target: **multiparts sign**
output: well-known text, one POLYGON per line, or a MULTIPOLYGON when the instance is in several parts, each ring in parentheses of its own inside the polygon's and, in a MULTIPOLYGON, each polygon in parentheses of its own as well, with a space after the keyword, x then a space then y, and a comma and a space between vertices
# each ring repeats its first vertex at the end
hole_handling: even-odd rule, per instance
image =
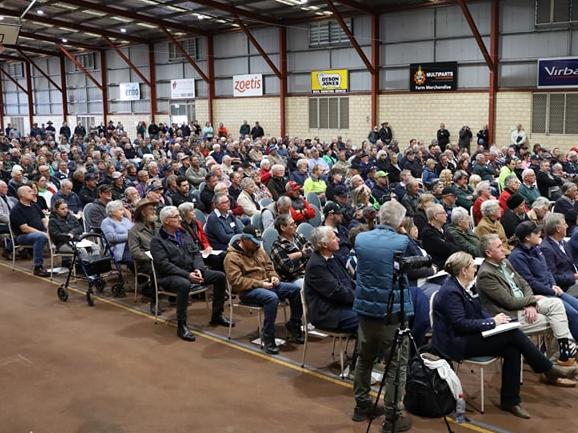
POLYGON ((338 70, 311 71, 311 88, 313 93, 345 93, 349 90, 348 81, 348 70, 344 69, 338 70))
POLYGON ((538 59, 537 88, 574 88, 578 87, 578 58, 565 57, 567 58, 562 58, 538 59))
POLYGON ((422 63, 410 65, 410 91, 414 92, 441 91, 453 91, 457 89, 458 66, 456 62, 445 62, 441 63, 422 63))

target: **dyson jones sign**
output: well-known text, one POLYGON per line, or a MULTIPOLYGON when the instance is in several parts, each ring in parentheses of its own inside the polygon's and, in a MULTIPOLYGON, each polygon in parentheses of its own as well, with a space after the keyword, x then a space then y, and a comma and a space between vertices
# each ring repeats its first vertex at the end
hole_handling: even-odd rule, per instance
POLYGON ((548 59, 538 59, 538 79, 537 88, 565 88, 578 87, 578 58, 552 58, 548 59))

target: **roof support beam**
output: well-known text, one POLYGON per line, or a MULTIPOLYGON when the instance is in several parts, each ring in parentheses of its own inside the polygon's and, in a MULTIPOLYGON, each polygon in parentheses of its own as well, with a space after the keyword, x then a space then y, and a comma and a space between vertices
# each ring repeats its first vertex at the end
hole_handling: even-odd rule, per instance
POLYGON ((156 65, 154 47, 154 43, 148 44, 149 66, 149 76, 150 98, 150 105, 151 119, 151 123, 155 123, 155 116, 157 109, 157 99, 156 76, 156 65))
POLYGON ((104 38, 108 46, 110 46, 123 60, 136 75, 146 84, 151 88, 151 83, 129 59, 120 48, 117 47, 108 37, 104 36, 104 38))
POLYGON ((277 26, 282 25, 280 21, 274 18, 269 17, 239 8, 230 4, 226 4, 212 0, 192 0, 192 2, 197 4, 219 10, 230 14, 234 16, 242 16, 254 20, 263 24, 268 24, 277 26))
POLYGON ((370 15, 374 15, 376 13, 374 9, 364 4, 356 2, 355 0, 336 0, 337 2, 349 7, 350 8, 363 12, 370 15))
POLYGON ((197 30, 187 25, 177 23, 164 20, 157 17, 153 17, 122 9, 108 5, 90 2, 83 0, 59 0, 59 2, 81 7, 80 8, 99 11, 115 16, 123 16, 121 17, 129 18, 141 23, 146 23, 157 26, 171 28, 183 32, 191 34, 205 35, 205 33, 197 30))
POLYGON ((26 73, 26 77, 28 92, 27 91, 28 111, 29 126, 31 130, 34 121, 33 119, 34 117, 34 111, 33 92, 32 81, 31 68, 30 63, 26 62, 25 65, 26 73))
POLYGON ((484 42, 482 38, 475 22, 470 12, 468 7, 465 2, 465 0, 457 0, 458 4, 459 5, 470 28, 483 56, 490 71, 494 70, 494 66, 493 61, 490 56, 484 42))
POLYGON ((24 61, 24 59, 22 57, 5 54, 0 54, 0 58, 8 60, 19 61, 24 61))
POLYGON ((57 90, 62 91, 61 87, 46 73, 37 65, 34 62, 29 56, 22 51, 22 50, 18 49, 18 50, 24 59, 29 63, 45 77, 57 90))
POLYGON ((59 52, 35 48, 21 45, 10 45, 8 44, 4 46, 8 49, 11 49, 21 51, 29 52, 37 54, 41 54, 51 56, 60 56, 59 52))
POLYGON ((61 85, 61 92, 63 112, 63 122, 66 122, 69 114, 68 109, 67 83, 66 80, 66 67, 65 58, 63 54, 59 52, 60 73, 61 85))
POLYGON ((72 41, 69 38, 67 42, 63 42, 61 39, 38 34, 34 33, 25 32, 21 31, 19 36, 23 37, 36 40, 53 43, 57 45, 70 46, 76 48, 81 48, 98 51, 103 47, 72 41))
POLYGON ((346 34, 354 48, 358 54, 368 70, 371 74, 375 74, 375 70, 373 66, 358 43, 351 31, 347 26, 341 15, 335 6, 332 0, 325 0, 328 7, 332 12, 335 18, 339 24, 343 32, 346 34))
MULTIPOLYGON (((33 23, 35 22, 53 25, 52 26, 69 28, 73 30, 79 30, 83 32, 87 32, 120 39, 123 40, 127 40, 136 43, 146 43, 147 40, 118 32, 112 32, 96 27, 87 26, 80 24, 48 17, 43 17, 29 14, 25 20, 33 23)), ((0 14, 6 16, 17 16, 19 13, 0 7, 0 14)))
POLYGON ((238 16, 234 16, 235 21, 246 36, 255 48, 266 62, 277 77, 281 80, 282 78, 282 74, 265 51, 251 33, 245 24, 240 20, 238 16))
MULTIPOLYGON (((83 65, 76 59, 74 55, 64 48, 63 46, 59 45, 59 48, 62 52, 70 61, 74 63, 76 67, 82 71, 98 88, 102 90, 103 89, 103 85, 101 85, 83 65)), ((101 69, 104 69, 102 65, 101 64, 101 69)), ((101 54, 103 53, 101 50, 101 54)))
POLYGON ((3 85, 1 77, 1 71, 0 74, 0 129, 3 134, 4 132, 4 118, 5 114, 4 105, 4 94, 3 85))
POLYGON ((18 83, 18 81, 11 76, 0 66, 0 72, 2 73, 14 84, 23 92, 26 94, 28 94, 28 90, 18 83))
POLYGON ((161 27, 161 28, 173 43, 178 50, 185 58, 188 62, 197 72, 205 82, 209 83, 209 79, 207 76, 198 65, 195 61, 183 47, 180 43, 165 27, 161 27))

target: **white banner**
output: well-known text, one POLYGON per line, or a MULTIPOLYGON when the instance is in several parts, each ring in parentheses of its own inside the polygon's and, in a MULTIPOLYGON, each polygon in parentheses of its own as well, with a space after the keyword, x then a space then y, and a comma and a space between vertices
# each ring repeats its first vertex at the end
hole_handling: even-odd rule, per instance
POLYGON ((132 82, 128 83, 119 83, 119 100, 124 101, 129 101, 140 100, 140 83, 136 82, 132 82))
POLYGON ((170 87, 171 93, 171 99, 191 99, 195 98, 195 79, 175 79, 171 81, 170 87))
POLYGON ((263 96, 263 81, 262 74, 248 74, 246 75, 239 75, 233 76, 234 97, 257 96, 263 96))

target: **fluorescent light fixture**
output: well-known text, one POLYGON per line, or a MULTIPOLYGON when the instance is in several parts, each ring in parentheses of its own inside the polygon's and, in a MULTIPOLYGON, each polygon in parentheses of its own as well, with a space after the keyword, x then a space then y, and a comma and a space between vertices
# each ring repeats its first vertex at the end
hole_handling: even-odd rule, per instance
POLYGON ((136 25, 143 27, 152 29, 156 29, 157 27, 157 26, 145 23, 136 23, 136 25))
POLYGON ((323 14, 326 15, 331 15, 334 14, 330 11, 323 11, 323 14))
POLYGON ((182 8, 173 6, 171 5, 160 5, 158 6, 163 6, 168 9, 179 12, 186 12, 186 10, 182 8))
POLYGON ((218 23, 222 23, 224 24, 228 22, 226 20, 218 19, 217 21, 218 23))
POLYGON ((209 17, 205 15, 199 13, 195 13, 197 14, 193 14, 200 20, 208 19, 209 17))
POLYGON ((83 13, 89 14, 95 16, 102 17, 106 15, 105 13, 97 11, 91 10, 84 10, 83 13))
POLYGON ((133 21, 132 19, 124 18, 126 17, 111 16, 110 18, 114 20, 126 23, 129 23, 133 21))
POLYGON ((75 33, 79 31, 79 30, 71 28, 65 27, 58 27, 58 29, 65 31, 74 32, 75 32, 75 33))
POLYGON ((96 37, 101 37, 101 35, 93 33, 87 32, 85 32, 82 34, 91 36, 96 37))
POLYGON ((156 5, 160 5, 156 2, 151 0, 139 0, 142 2, 146 4, 158 6, 156 5))
POLYGON ((126 28, 122 27, 124 28, 120 28, 120 32, 122 33, 126 33, 127 32, 126 28))
POLYGON ((76 6, 63 3, 56 3, 52 6, 57 6, 57 7, 66 9, 71 10, 77 10, 77 8, 76 6))
POLYGON ((38 16, 39 15, 44 15, 44 11, 40 9, 37 11, 38 16))

